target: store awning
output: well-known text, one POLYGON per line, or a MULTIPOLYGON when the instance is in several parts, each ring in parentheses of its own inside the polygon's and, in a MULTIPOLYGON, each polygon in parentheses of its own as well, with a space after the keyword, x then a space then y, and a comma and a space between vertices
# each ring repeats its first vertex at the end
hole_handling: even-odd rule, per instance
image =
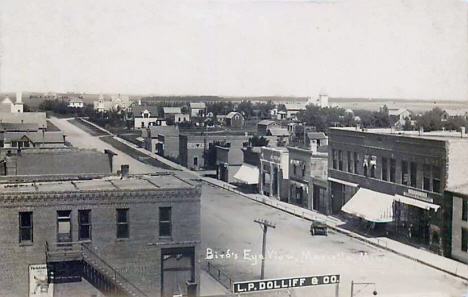
POLYGON ((347 213, 364 219, 368 221, 382 223, 393 222, 393 206, 394 196, 378 192, 363 188, 360 188, 350 200, 343 206, 341 210, 347 213))
POLYGON ((244 163, 237 172, 234 176, 234 178, 242 182, 250 185, 257 184, 258 184, 259 180, 259 168, 253 165, 247 164, 244 163))
POLYGON ((338 183, 349 186, 353 187, 357 187, 359 186, 358 184, 349 182, 334 178, 330 177, 328 177, 328 181, 330 181, 338 183))
POLYGON ((440 205, 435 204, 404 196, 399 195, 395 195, 395 201, 398 201, 405 204, 414 206, 419 208, 426 209, 426 210, 433 209, 436 211, 440 208, 440 205))

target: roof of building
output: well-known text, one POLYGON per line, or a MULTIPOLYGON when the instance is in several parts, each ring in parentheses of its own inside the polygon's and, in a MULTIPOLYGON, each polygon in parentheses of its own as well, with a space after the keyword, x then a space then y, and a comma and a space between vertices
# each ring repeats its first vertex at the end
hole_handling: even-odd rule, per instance
POLYGON ((273 128, 269 128, 268 131, 271 136, 289 136, 290 134, 290 133, 287 128, 275 127, 273 128))
POLYGON ((158 135, 169 136, 178 136, 180 133, 178 128, 176 127, 178 126, 151 126, 149 127, 150 131, 150 136, 154 138, 158 136, 158 135))
POLYGON ((29 139, 32 143, 42 143, 40 142, 49 143, 64 143, 64 136, 62 131, 45 132, 39 131, 34 131, 30 132, 9 132, 5 133, 4 137, 4 141, 7 142, 24 140, 25 138, 29 139))
POLYGON ((85 102, 81 99, 77 97, 75 97, 71 99, 70 102, 71 103, 81 103, 85 102))
POLYGON ((306 108, 306 107, 305 103, 286 103, 285 106, 287 110, 305 110, 306 108))
POLYGON ((181 107, 164 107, 163 110, 164 108, 164 113, 167 114, 178 114, 182 113, 181 111, 181 107))
POLYGON ((308 138, 311 139, 327 139, 328 137, 322 132, 308 132, 307 135, 308 138))
POLYGON ((35 123, 39 125, 39 127, 43 127, 47 128, 47 124, 46 113, 44 112, 33 112, 15 113, 11 113, 4 112, 0 113, 0 123, 35 123))
POLYGON ((124 191, 147 190, 172 189, 191 188, 195 187, 187 181, 180 179, 173 175, 139 175, 137 176, 130 176, 122 179, 116 176, 112 176, 99 179, 72 181, 62 181, 27 183, 4 184, 0 185, 0 194, 19 193, 25 193, 30 192, 34 193, 49 192, 69 192, 92 191, 124 191))
POLYGON ((158 117, 159 115, 159 110, 158 106, 135 106, 132 108, 132 112, 134 116, 141 116, 143 112, 147 111, 148 112, 149 112, 152 117, 158 117))
POLYGON ((8 104, 10 105, 14 103, 12 101, 8 96, 4 98, 4 99, 0 102, 4 104, 8 104))
POLYGON ((259 122, 258 121, 257 125, 265 125, 276 124, 276 122, 271 120, 263 120, 259 122))
POLYGON ((392 116, 398 116, 407 111, 409 112, 410 111, 406 108, 401 108, 399 109, 389 109, 389 115, 392 116))
POLYGON ((23 149, 21 153, 17 158, 17 175, 28 175, 73 174, 111 174, 110 164, 108 155, 95 150, 71 148, 51 149, 44 149, 23 149))
POLYGON ((468 110, 454 109, 448 109, 444 110, 448 115, 453 117, 458 116, 463 116, 467 115, 468 111, 468 110))
POLYGON ((190 108, 193 109, 204 109, 206 108, 206 104, 203 102, 190 102, 190 108))
POLYGON ((227 114, 226 117, 226 118, 230 119, 234 117, 235 115, 239 115, 243 117, 241 113, 237 112, 231 112, 227 114))
POLYGON ((0 123, 0 131, 35 131, 39 130, 39 125, 36 123, 0 123))

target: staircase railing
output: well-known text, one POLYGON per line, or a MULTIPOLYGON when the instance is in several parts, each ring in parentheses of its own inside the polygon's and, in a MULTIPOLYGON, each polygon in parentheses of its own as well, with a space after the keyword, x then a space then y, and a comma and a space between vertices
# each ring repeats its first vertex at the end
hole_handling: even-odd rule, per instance
POLYGON ((88 265, 92 266, 111 281, 122 290, 134 292, 140 296, 145 297, 149 297, 132 283, 117 271, 103 259, 94 252, 91 249, 88 244, 79 242, 61 243, 55 243, 49 244, 46 240, 45 245, 46 263, 53 262, 54 260, 65 261, 70 257, 79 255, 82 261, 86 261, 88 265), (102 269, 100 269, 88 261, 91 260, 97 262, 96 264, 102 267, 102 269))
POLYGON ((138 295, 145 297, 149 297, 132 283, 117 271, 103 259, 90 249, 86 244, 82 244, 83 250, 82 248, 83 256, 88 255, 92 256, 92 260, 96 260, 100 262, 96 264, 101 264, 103 268, 109 275, 107 276, 113 279, 117 286, 122 287, 122 285, 119 285, 120 283, 126 286, 126 290, 129 290, 138 293, 138 295))

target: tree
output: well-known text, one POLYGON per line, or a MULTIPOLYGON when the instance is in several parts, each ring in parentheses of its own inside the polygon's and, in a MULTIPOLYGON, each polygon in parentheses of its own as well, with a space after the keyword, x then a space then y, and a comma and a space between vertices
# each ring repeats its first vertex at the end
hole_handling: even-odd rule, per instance
POLYGON ((236 111, 242 113, 246 119, 247 119, 251 118, 254 114, 254 106, 250 100, 248 101, 243 100, 238 106, 237 105, 236 111))
POLYGON ((405 131, 409 131, 413 130, 413 125, 409 117, 406 117, 403 125, 402 128, 405 131))
POLYGON ((426 131, 434 131, 441 130, 442 126, 441 115, 443 111, 439 108, 437 107, 429 111, 428 111, 421 115, 417 120, 417 125, 423 128, 425 132, 426 131))
POLYGON ((268 140, 264 137, 263 136, 259 137, 256 135, 249 138, 249 145, 252 147, 257 147, 268 146, 269 140, 268 140))

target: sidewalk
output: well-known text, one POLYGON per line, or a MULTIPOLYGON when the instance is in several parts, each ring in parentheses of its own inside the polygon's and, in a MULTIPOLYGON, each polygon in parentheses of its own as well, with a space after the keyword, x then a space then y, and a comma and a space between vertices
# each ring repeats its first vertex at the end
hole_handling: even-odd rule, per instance
MULTIPOLYGON (((468 265, 436 254, 404 244, 386 237, 366 237, 340 227, 346 223, 334 217, 324 215, 312 210, 306 209, 259 194, 246 194, 239 191, 232 185, 219 180, 205 177, 198 173, 150 152, 114 135, 115 139, 135 149, 164 163, 173 168, 188 173, 197 178, 203 181, 240 195, 244 197, 275 208, 296 216, 310 221, 315 220, 319 220, 325 222, 331 229, 366 243, 394 253, 441 271, 468 281, 468 265)), ((104 132, 111 134, 110 132, 88 121, 84 120, 100 129, 104 132)))
POLYGON ((227 289, 223 286, 216 280, 210 275, 205 270, 201 269, 200 278, 200 296, 208 296, 225 295, 228 293, 227 289))

